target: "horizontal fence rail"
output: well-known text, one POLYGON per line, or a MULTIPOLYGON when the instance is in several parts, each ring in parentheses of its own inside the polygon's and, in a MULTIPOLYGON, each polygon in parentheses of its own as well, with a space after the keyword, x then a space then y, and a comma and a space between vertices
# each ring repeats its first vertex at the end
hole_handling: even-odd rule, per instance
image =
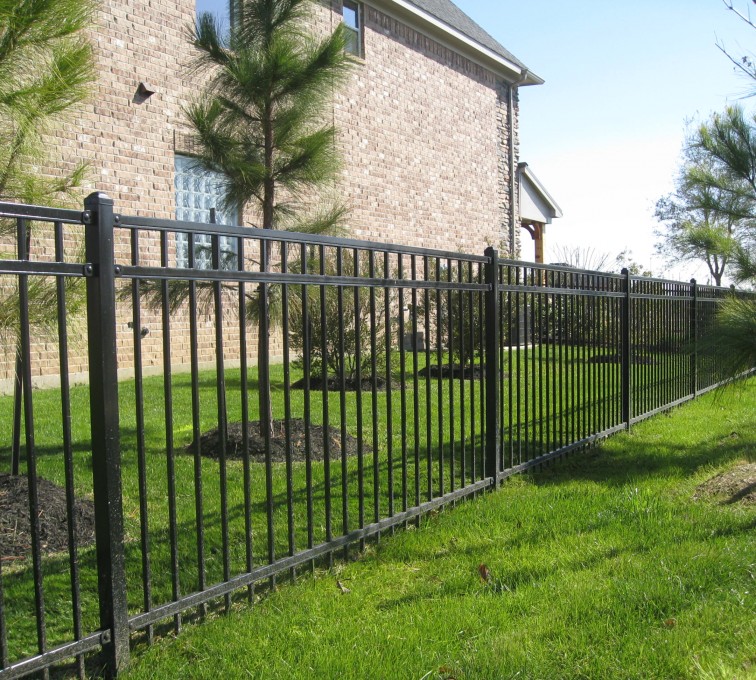
POLYGON ((128 662, 130 644, 205 616, 211 608, 228 610, 236 597, 253 603, 259 590, 355 551, 432 510, 495 487, 506 477, 543 465, 719 385, 725 377, 711 354, 699 351, 699 340, 712 331, 718 306, 731 292, 722 288, 502 260, 493 249, 474 255, 331 237, 118 215, 106 195, 94 194, 79 213, 1 203, 0 303, 14 376, 13 396, 1 397, 0 481, 21 483, 30 528, 15 553, 4 546, 0 562, 0 679, 14 678, 60 666, 81 678, 104 665, 111 674, 128 662), (61 492, 63 539, 55 544, 44 522, 55 489, 61 492), (55 388, 33 391, 33 378, 43 373, 56 375, 55 388), (83 369, 85 385, 71 384, 72 362, 83 369))

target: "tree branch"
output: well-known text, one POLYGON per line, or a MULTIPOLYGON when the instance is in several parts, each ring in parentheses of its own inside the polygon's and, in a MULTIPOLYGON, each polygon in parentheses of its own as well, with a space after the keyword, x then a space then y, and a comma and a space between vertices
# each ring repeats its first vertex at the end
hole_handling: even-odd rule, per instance
MULTIPOLYGON (((718 42, 714 44, 735 66, 738 69, 744 74, 751 79, 756 80, 756 69, 753 64, 753 62, 747 57, 743 57, 739 60, 735 58, 727 52, 723 45, 718 42)), ((755 92, 745 96, 754 96, 755 92)))
POLYGON ((752 21, 750 15, 750 10, 747 16, 745 15, 734 7, 732 0, 723 0, 723 3, 727 9, 733 12, 743 21, 751 27, 756 28, 756 24, 752 21))

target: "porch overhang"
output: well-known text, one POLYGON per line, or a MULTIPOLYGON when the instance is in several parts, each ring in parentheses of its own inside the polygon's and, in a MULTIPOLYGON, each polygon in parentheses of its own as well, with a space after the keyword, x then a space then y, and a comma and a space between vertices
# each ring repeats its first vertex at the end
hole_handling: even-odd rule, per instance
POLYGON ((561 218, 563 214, 561 209, 556 202, 525 162, 518 164, 518 175, 520 218, 520 226, 528 232, 535 243, 535 263, 544 263, 544 248, 546 225, 551 224, 554 219, 561 218))

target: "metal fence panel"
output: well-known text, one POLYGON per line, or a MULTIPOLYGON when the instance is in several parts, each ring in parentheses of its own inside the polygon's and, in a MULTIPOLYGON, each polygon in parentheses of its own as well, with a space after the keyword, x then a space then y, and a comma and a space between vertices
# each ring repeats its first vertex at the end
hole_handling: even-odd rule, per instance
POLYGON ((203 618, 210 608, 229 609, 235 596, 253 602, 257 590, 332 560, 441 506, 494 487, 507 476, 541 466, 718 385, 725 378, 713 355, 699 349, 728 290, 704 286, 503 260, 490 248, 481 256, 330 237, 116 215, 108 197, 93 194, 82 213, 0 204, 0 219, 11 226, 12 257, 0 260, 0 289, 14 304, 15 395, 0 398, 0 419, 10 435, 0 443, 0 462, 11 472, 26 475, 30 556, 2 555, 0 562, 0 679, 5 680, 67 663, 81 678, 96 652, 111 671, 126 663, 133 639, 152 641, 157 629, 180 631, 186 618, 203 618), (60 553, 47 553, 42 535, 40 487, 51 479, 63 488, 67 539, 60 553), (73 327, 85 321, 73 313, 86 279, 88 387, 70 385, 73 327), (31 298, 47 285, 54 350, 37 348, 31 298), (96 545, 77 543, 78 501, 93 494, 97 508, 96 545), (57 358, 59 389, 32 391, 32 383, 49 354, 57 358), (48 602, 70 601, 69 611, 51 617, 48 602), (119 384, 117 369, 131 374, 119 384))
POLYGON ((3 550, 0 556, 0 677, 15 678, 37 672, 48 678, 50 665, 72 660, 71 672, 85 678, 85 658, 101 650, 111 631, 99 625, 98 598, 89 591, 97 581, 97 558, 94 545, 93 512, 81 498, 92 495, 93 481, 86 461, 92 458, 87 419, 77 409, 90 401, 87 387, 71 387, 69 361, 79 330, 71 318, 83 306, 86 282, 94 272, 82 253, 86 219, 85 213, 2 203, 0 207, 0 231, 5 258, 0 258, 0 293, 3 303, 2 333, 7 356, 15 357, 13 397, 3 397, 1 454, 3 494, 17 512, 19 502, 28 504, 28 527, 3 521, 3 550), (42 362, 59 384, 52 400, 33 388, 33 376, 40 372, 42 362), (39 341, 45 341, 46 353, 39 353, 39 341), (48 506, 52 494, 55 508, 48 506), (86 441, 81 440, 83 425, 86 441))

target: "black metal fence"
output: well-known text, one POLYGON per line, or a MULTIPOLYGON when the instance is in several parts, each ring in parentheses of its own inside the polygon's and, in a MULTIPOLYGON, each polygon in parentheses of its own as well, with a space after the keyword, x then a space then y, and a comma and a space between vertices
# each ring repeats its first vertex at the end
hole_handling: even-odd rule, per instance
POLYGON ((184 619, 205 616, 209 607, 230 608, 234 596, 254 601, 256 589, 343 554, 440 506, 497 486, 503 479, 587 445, 721 384, 715 360, 697 352, 697 340, 711 328, 717 306, 729 291, 712 287, 500 260, 493 248, 478 256, 336 238, 116 215, 107 196, 90 195, 83 212, 0 204, 0 219, 14 251, 0 261, 0 319, 4 324, 6 357, 18 377, 13 396, 0 397, 0 465, 24 482, 28 530, 0 519, 0 679, 15 678, 63 665, 82 678, 98 662, 110 673, 127 662, 134 639, 151 641, 158 625, 180 631, 184 619), (52 482, 63 491, 62 544, 54 543, 49 520, 52 482), (70 384, 71 361, 87 353, 85 385, 70 384), (33 375, 55 373, 59 387, 34 391, 33 375), (94 507, 94 527, 88 536, 82 528, 89 497, 94 507), (119 369, 132 375, 119 383, 119 369), (74 313, 86 301, 86 316, 74 313))

